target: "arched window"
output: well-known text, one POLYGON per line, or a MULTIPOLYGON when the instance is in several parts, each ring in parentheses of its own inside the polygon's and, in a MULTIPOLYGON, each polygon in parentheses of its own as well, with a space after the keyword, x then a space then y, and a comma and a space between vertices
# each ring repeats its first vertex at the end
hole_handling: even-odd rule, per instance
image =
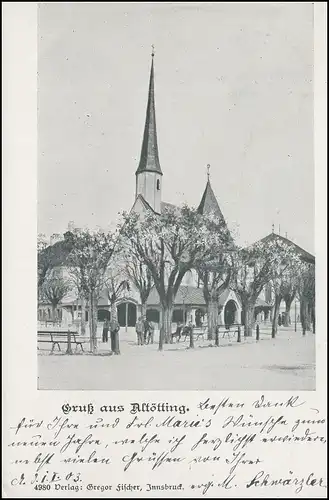
POLYGON ((157 182, 156 187, 157 185, 157 190, 160 190, 160 181, 158 178, 157 182))

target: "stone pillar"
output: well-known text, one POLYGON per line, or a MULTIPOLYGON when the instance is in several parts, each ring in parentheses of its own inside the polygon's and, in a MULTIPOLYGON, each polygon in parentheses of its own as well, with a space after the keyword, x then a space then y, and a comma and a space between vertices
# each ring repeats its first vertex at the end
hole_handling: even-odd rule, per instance
POLYGON ((219 325, 224 325, 224 308, 225 310, 224 306, 223 308, 219 315, 219 325))
POLYGON ((195 315, 196 309, 191 309, 189 312, 189 316, 190 316, 189 320, 191 321, 194 326, 195 324, 195 320, 196 322, 195 315))

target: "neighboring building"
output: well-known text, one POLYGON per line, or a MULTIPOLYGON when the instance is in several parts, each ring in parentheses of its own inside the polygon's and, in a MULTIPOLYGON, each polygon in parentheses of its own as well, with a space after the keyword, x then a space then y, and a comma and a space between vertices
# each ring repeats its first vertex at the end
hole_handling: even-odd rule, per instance
MULTIPOLYGON (((147 106, 145 124, 140 159, 136 173, 136 185, 135 200, 131 211, 141 214, 150 211, 159 214, 167 207, 180 209, 162 200, 163 173, 160 164, 157 137, 155 107, 154 78, 154 62, 152 54, 147 106)), ((206 322, 206 306, 202 290, 198 285, 196 273, 192 271, 187 273, 176 296, 173 317, 173 321, 192 321, 196 326, 206 322)), ((134 326, 137 318, 141 312, 140 296, 137 290, 131 287, 120 300, 117 304, 118 319, 121 326, 134 326)), ((240 300, 233 290, 226 289, 219 298, 219 320, 221 324, 241 323, 243 316, 240 300)), ((198 209, 201 214, 212 212, 225 222, 224 217, 212 188, 209 175, 198 209)), ((64 300, 61 306, 63 322, 71 322, 81 319, 81 306, 75 294, 73 294, 64 300)), ((147 317, 156 322, 160 321, 161 309, 157 292, 153 287, 147 302, 147 317)), ((64 239, 51 246, 57 266, 65 268, 65 261, 69 248, 64 239), (61 253, 61 247, 63 252, 62 257, 58 257, 61 253)), ((271 299, 268 288, 257 301, 256 315, 262 315, 263 319, 269 319, 271 307, 271 299)), ((98 320, 102 320, 110 315, 110 304, 105 290, 98 304, 98 320)), ((41 310, 50 311, 48 304, 42 304, 40 308, 39 316, 40 320, 42 316, 41 310)))
MULTIPOLYGON (((259 241, 266 243, 275 240, 279 240, 293 248, 301 260, 309 264, 315 265, 315 257, 311 254, 287 238, 275 233, 273 228, 272 232, 259 241)), ((291 323, 300 323, 300 304, 298 298, 295 296, 290 308, 290 315, 291 323)), ((274 299, 273 292, 270 284, 268 284, 261 293, 258 300, 264 301, 268 304, 273 305, 274 299)), ((271 319, 271 308, 261 307, 256 307, 256 319, 261 320, 261 313, 265 319, 271 319)), ((286 309, 284 299, 280 307, 280 313, 283 319, 286 309)))

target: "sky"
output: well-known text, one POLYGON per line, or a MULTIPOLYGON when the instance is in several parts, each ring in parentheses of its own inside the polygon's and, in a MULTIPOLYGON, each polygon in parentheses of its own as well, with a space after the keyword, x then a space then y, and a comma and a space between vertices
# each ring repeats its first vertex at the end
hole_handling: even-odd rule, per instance
POLYGON ((314 253, 313 77, 313 16, 312 3, 68 3, 39 3, 38 26, 38 232, 48 235, 65 232, 71 220, 79 227, 108 228, 118 221, 120 212, 131 208, 135 198, 135 175, 140 155, 146 110, 152 43, 155 47, 155 95, 159 156, 163 175, 162 198, 165 202, 198 206, 205 188, 209 163, 211 184, 225 218, 240 244, 252 243, 270 233, 274 224, 275 232, 285 236, 310 252, 314 253))

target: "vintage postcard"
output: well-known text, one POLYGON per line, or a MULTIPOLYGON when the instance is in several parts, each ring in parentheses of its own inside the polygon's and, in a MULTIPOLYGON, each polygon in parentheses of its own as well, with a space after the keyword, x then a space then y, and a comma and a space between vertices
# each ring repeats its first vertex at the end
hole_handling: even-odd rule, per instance
POLYGON ((225 497, 305 497, 327 497, 326 326, 326 43, 326 3, 125 2, 3 3, 4 280, 3 497, 59 497, 225 497))

